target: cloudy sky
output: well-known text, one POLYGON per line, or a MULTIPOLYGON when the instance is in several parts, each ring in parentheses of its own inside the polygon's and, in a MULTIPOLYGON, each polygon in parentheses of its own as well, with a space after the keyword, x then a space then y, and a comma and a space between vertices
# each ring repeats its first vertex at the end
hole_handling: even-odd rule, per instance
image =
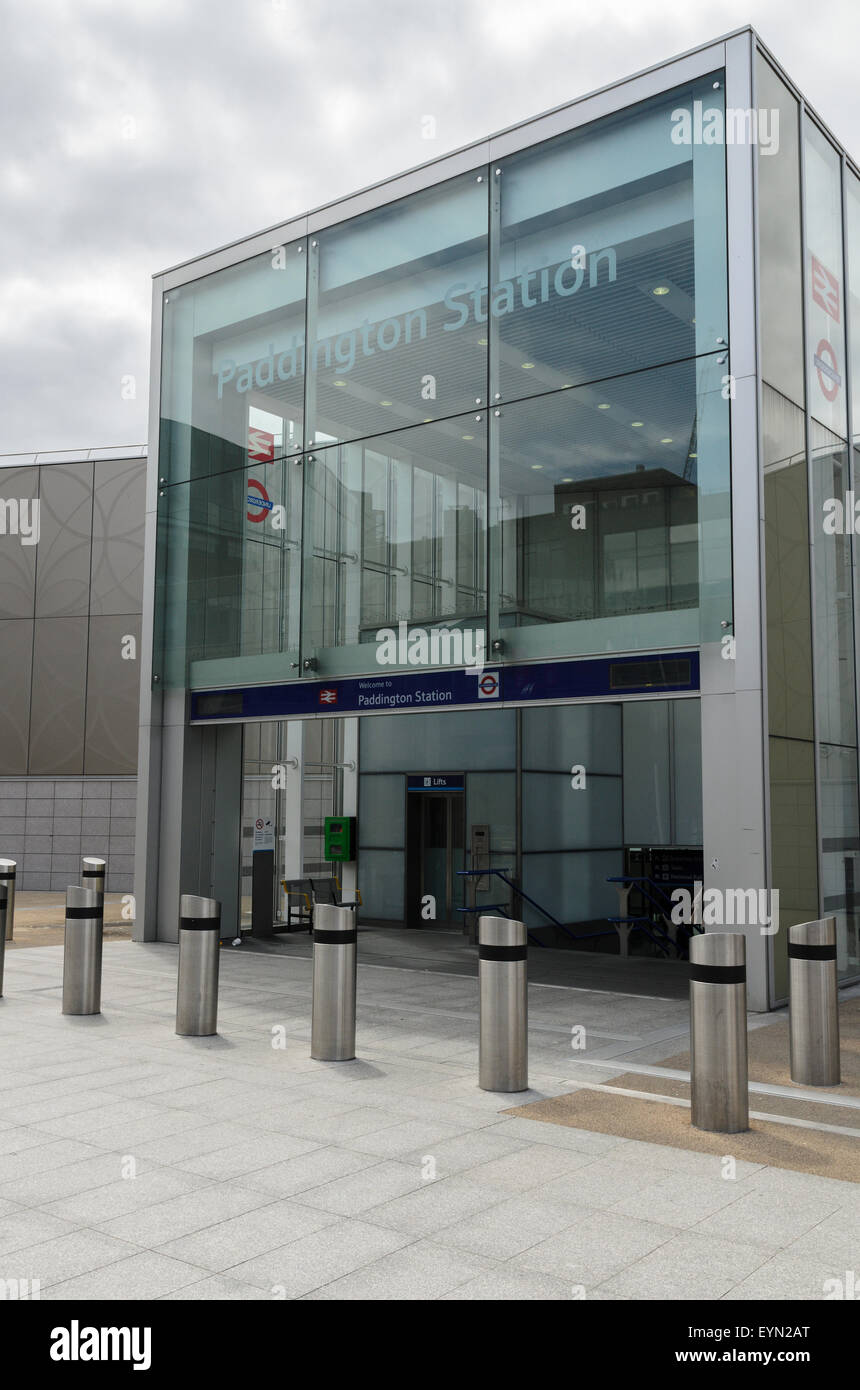
POLYGON ((152 273, 280 221, 752 22, 814 107, 855 157, 860 159, 860 115, 856 71, 860 16, 857 0, 832 0, 819 9, 804 0, 603 0, 593 5, 567 0, 0 0, 3 41, 0 65, 0 453, 143 443, 145 431, 152 273), (436 140, 422 139, 422 117, 436 117, 436 140), (136 396, 124 399, 123 378, 135 378, 136 396))

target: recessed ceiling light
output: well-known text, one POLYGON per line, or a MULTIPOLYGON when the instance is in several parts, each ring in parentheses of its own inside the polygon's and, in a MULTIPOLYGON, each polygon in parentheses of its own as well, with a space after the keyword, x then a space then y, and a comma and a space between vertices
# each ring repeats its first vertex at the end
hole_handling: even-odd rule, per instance
POLYGON ((561 389, 572 389, 572 384, 570 383, 566 383, 562 385, 561 389))
POLYGON ((644 422, 639 421, 631 422, 631 427, 636 428, 643 427, 644 422))
POLYGON ((600 403, 597 408, 601 410, 606 410, 610 409, 610 403, 600 403))
POLYGON ((658 286, 653 288, 652 293, 656 296, 664 296, 670 292, 670 288, 667 286, 658 286))
POLYGON ((561 479, 562 484, 563 483, 571 483, 574 481, 573 478, 569 477, 565 477, 561 479))
POLYGON ((533 464, 531 467, 533 471, 538 471, 543 469, 543 465, 539 464, 533 464))
POLYGON ((692 452, 687 456, 692 459, 693 459, 697 458, 697 454, 696 452, 692 452))
POLYGON ((423 423, 428 423, 432 422, 433 418, 434 417, 424 417, 423 423))
POLYGON ((661 444, 670 444, 673 442, 673 438, 667 437, 660 440, 661 444))
POLYGON ((478 340, 478 345, 485 346, 489 343, 487 338, 482 338, 478 340))
POLYGON ((392 401, 388 400, 382 400, 378 403, 384 407, 389 407, 392 405, 392 401))
POLYGON ((529 362, 525 362, 521 364, 522 369, 528 370, 534 368, 535 363, 529 362))
POLYGON ((474 436, 471 434, 465 434, 460 437, 465 441, 470 441, 474 439, 474 436))
POLYGON ((344 387, 346 384, 346 380, 338 379, 333 382, 334 387, 344 387))

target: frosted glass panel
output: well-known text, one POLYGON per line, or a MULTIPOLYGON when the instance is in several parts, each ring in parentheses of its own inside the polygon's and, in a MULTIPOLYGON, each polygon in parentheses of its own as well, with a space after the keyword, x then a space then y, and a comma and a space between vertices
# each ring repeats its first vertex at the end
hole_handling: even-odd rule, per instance
POLYGON ((358 828, 360 849, 371 846, 390 848, 402 848, 404 844, 404 815, 405 781, 403 775, 365 775, 360 777, 358 828))
POLYGON ((701 731, 700 701, 696 700, 680 700, 672 703, 673 733, 674 835, 674 843, 695 846, 703 843, 702 819, 701 731))
POLYGON ((404 907, 404 855, 399 851, 362 850, 359 865, 359 887, 363 902, 360 916, 362 920, 375 918, 402 922, 404 907))
POLYGON ((362 770, 433 772, 450 772, 489 768, 513 768, 515 764, 515 716, 513 711, 495 711, 436 713, 374 716, 360 720, 360 766, 362 770))
MULTIPOLYGON (((523 889, 539 904, 564 924, 605 918, 618 913, 618 896, 614 885, 606 882, 607 877, 620 875, 624 870, 621 850, 603 853, 537 854, 525 855, 523 859, 523 889)), ((524 919, 529 926, 547 925, 546 918, 524 903, 524 919)), ((612 950, 611 941, 607 937, 608 946, 612 950)))
POLYGON ((623 723, 624 779, 624 843, 671 844, 671 836, 668 730, 669 707, 666 701, 629 704, 624 708, 623 723))
MULTIPOLYGON (((473 773, 467 779, 467 825, 466 829, 467 851, 470 840, 470 826, 486 824, 490 826, 490 847, 494 867, 513 867, 513 856, 515 852, 515 773, 473 773)), ((498 895, 503 892, 497 884, 493 890, 498 895)))
POLYGON ((530 773, 523 776, 523 847, 525 852, 568 849, 613 847, 622 843, 622 802, 621 779, 593 776, 587 779, 586 788, 576 790, 572 789, 570 776, 539 773, 530 773))
POLYGON ((621 773, 621 713, 619 705, 582 705, 548 707, 523 711, 523 768, 528 771, 558 771, 567 769, 575 763, 583 765, 588 772, 621 773))

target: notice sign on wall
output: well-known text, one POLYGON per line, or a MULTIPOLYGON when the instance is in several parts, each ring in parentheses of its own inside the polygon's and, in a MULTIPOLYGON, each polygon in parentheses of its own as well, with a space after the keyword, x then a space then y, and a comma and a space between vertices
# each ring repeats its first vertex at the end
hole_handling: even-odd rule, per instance
POLYGON ((275 837, 274 824, 271 819, 256 818, 254 825, 253 851, 273 851, 275 837))

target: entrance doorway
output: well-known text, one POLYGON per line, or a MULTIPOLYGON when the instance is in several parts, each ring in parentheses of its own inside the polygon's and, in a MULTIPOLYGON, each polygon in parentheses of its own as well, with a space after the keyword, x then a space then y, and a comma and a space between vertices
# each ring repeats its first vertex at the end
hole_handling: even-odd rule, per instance
POLYGON ((464 904, 463 881, 456 873, 465 867, 464 794, 462 790, 429 790, 407 792, 407 856, 405 920, 409 926, 463 925, 462 916, 456 909, 464 904))

